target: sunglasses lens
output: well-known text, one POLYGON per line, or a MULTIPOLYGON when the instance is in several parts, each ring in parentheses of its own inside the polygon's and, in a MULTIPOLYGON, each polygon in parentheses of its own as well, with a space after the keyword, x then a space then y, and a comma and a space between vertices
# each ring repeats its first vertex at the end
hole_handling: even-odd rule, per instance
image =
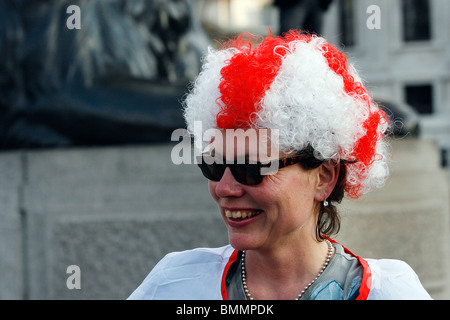
POLYGON ((223 164, 216 164, 218 163, 208 164, 204 162, 203 162, 198 164, 203 174, 207 179, 215 181, 220 181, 224 173, 226 166, 223 164))
POLYGON ((230 167, 234 177, 238 182, 247 185, 256 185, 262 182, 263 178, 263 177, 260 173, 260 167, 256 164, 238 164, 230 166, 230 167))
POLYGON ((236 181, 242 184, 249 185, 255 185, 261 183, 264 177, 260 173, 260 166, 257 164, 232 164, 228 165, 213 162, 211 158, 203 156, 203 158, 199 160, 198 165, 202 172, 205 177, 210 180, 215 181, 220 181, 224 174, 225 170, 227 166, 230 168, 232 174, 236 181))

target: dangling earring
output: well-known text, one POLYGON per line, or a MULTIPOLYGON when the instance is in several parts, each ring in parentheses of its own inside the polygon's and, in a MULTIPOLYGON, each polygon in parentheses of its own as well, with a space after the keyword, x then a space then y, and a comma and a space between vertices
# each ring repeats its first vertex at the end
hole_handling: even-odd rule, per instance
POLYGON ((323 206, 326 207, 329 205, 328 201, 326 200, 323 201, 323 206))

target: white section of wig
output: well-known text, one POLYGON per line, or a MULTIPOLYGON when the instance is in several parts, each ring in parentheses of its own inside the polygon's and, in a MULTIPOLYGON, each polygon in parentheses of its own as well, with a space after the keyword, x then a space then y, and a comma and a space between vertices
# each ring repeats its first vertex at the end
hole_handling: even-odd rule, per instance
MULTIPOLYGON (((183 111, 189 133, 195 137, 193 138, 202 140, 204 131, 208 129, 217 128, 216 117, 220 110, 218 103, 218 99, 220 95, 219 86, 221 79, 220 71, 225 66, 226 60, 230 59, 237 51, 237 49, 230 49, 217 51, 210 47, 204 59, 202 69, 199 75, 191 85, 191 91, 184 101, 184 107, 183 111), (201 136, 195 136, 194 125, 194 121, 200 121, 202 128, 201 136)), ((203 141, 203 148, 210 142, 208 141, 203 141)))

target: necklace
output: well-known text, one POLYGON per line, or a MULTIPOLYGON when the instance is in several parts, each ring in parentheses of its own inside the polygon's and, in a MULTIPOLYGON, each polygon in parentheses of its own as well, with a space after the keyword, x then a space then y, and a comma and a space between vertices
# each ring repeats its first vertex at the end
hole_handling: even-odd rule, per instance
MULTIPOLYGON (((329 249, 327 254, 326 259, 322 268, 316 277, 304 287, 300 294, 297 296, 295 300, 300 300, 303 295, 311 286, 322 274, 330 262, 333 251, 333 247, 330 241, 327 239, 326 241, 328 245, 329 249)), ((241 266, 242 282, 244 290, 247 300, 254 300, 254 299, 248 289, 247 283, 246 280, 245 257, 245 249, 242 253, 241 262, 241 266)))

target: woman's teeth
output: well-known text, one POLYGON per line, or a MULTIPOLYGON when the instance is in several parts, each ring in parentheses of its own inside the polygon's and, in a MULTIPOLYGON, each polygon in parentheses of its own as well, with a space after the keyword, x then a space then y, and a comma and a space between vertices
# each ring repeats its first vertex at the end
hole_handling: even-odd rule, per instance
POLYGON ((229 209, 225 210, 225 216, 229 218, 238 219, 243 219, 252 217, 261 213, 263 211, 259 210, 227 210, 229 209))

